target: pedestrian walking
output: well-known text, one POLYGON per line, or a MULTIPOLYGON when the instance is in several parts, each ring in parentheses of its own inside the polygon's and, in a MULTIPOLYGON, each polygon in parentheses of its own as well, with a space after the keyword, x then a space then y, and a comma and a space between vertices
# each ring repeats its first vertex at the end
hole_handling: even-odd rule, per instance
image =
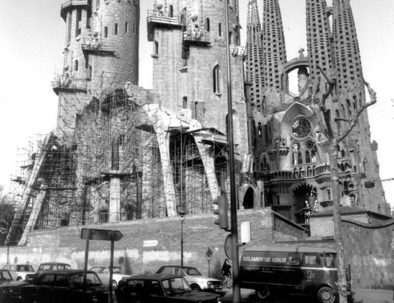
POLYGON ((227 285, 227 288, 230 288, 231 286, 231 268, 230 261, 226 258, 223 264, 221 272, 225 279, 223 283, 227 285))

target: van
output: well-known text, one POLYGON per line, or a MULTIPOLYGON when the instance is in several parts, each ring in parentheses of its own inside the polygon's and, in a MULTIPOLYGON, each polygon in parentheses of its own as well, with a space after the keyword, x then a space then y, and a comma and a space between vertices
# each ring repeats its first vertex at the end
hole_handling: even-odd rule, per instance
POLYGON ((333 249, 319 248, 315 248, 303 246, 288 246, 272 245, 245 249, 240 261, 240 288, 255 289, 257 297, 263 301, 276 292, 285 293, 293 293, 310 294, 315 295, 320 303, 334 303, 337 296, 337 282, 336 253, 333 249))

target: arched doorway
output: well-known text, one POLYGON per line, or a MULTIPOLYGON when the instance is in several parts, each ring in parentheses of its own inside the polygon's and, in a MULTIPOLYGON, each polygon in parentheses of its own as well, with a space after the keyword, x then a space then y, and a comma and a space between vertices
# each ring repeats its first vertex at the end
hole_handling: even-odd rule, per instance
POLYGON ((309 217, 314 208, 314 204, 316 199, 316 188, 309 184, 304 183, 297 187, 293 192, 295 200, 295 213, 296 223, 303 224, 309 224, 309 217))
POLYGON ((254 192, 252 188, 250 187, 246 192, 244 196, 243 203, 244 210, 245 209, 253 209, 254 207, 254 192))

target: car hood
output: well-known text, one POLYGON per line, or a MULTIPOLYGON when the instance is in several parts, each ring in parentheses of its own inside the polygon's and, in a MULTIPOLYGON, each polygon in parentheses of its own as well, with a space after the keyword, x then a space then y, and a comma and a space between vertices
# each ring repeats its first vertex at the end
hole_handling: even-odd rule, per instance
POLYGON ((0 287, 18 287, 30 284, 25 281, 8 281, 3 283, 2 284, 1 282, 0 287))

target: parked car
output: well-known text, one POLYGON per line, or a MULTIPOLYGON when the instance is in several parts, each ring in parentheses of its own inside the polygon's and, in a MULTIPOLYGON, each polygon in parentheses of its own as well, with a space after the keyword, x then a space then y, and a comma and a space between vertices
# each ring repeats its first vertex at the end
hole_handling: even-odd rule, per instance
MULTIPOLYGON (((99 266, 95 267, 91 267, 90 270, 96 272, 105 286, 109 284, 109 279, 110 271, 109 267, 103 266, 99 266)), ((131 275, 126 275, 121 273, 121 267, 115 266, 113 268, 112 284, 116 287, 121 279, 125 277, 129 277, 131 275)))
POLYGON ((41 263, 39 267, 38 268, 37 272, 46 271, 53 270, 51 271, 60 270, 67 270, 71 269, 71 265, 66 263, 56 262, 49 262, 45 263, 41 263))
POLYGON ((221 296, 218 294, 192 290, 184 277, 182 276, 159 274, 152 274, 150 275, 135 275, 127 278, 123 278, 119 283, 118 287, 115 292, 119 303, 137 302, 144 303, 171 303, 175 302, 184 303, 190 302, 221 303, 221 296))
POLYGON ((0 284, 0 302, 3 303, 20 303, 24 302, 22 295, 22 290, 23 286, 28 284, 28 283, 22 280, 16 281, 12 280, 12 281, 5 282, 0 284))
POLYGON ((35 274, 40 273, 38 272, 53 270, 66 270, 71 269, 71 265, 70 265, 66 263, 56 262, 45 262, 47 263, 42 263, 40 264, 36 273, 26 274, 25 279, 25 281, 31 283, 34 278, 35 274))
POLYGON ((161 274, 165 274, 180 275, 185 277, 190 286, 194 290, 211 290, 209 291, 221 290, 223 287, 223 281, 216 279, 207 277, 202 275, 196 268, 187 266, 170 265, 166 265, 159 268, 155 273, 161 274))
POLYGON ((33 267, 29 264, 7 264, 3 266, 3 269, 9 270, 9 271, 15 280, 25 280, 27 274, 30 274, 35 272, 33 267))
POLYGON ((0 269, 0 285, 4 284, 8 282, 10 282, 14 280, 12 277, 11 273, 6 269, 0 269))
POLYGON ((95 272, 87 271, 86 276, 86 283, 85 294, 83 288, 83 284, 84 270, 57 270, 55 271, 43 271, 36 274, 33 279, 32 283, 22 286, 21 292, 24 302, 67 303, 108 303, 108 293, 105 289, 100 279, 95 272))

